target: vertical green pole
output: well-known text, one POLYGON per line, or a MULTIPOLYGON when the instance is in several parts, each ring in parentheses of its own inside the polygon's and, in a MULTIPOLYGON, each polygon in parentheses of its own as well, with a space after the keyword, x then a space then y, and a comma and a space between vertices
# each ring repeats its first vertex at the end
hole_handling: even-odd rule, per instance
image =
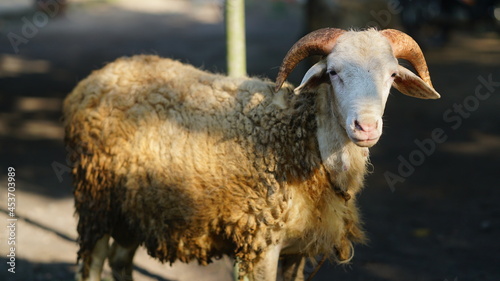
MULTIPOLYGON (((246 76, 246 51, 245 28, 244 0, 226 0, 225 6, 226 22, 227 65, 228 75, 232 77, 242 77, 246 76)), ((233 269, 233 276, 234 280, 238 280, 239 274, 239 266, 240 260, 236 258, 233 269)), ((245 276, 244 281, 250 280, 245 276)))
POLYGON ((228 75, 234 77, 241 77, 246 76, 246 53, 245 30, 244 0, 226 0, 226 30, 227 52, 227 59, 228 75))

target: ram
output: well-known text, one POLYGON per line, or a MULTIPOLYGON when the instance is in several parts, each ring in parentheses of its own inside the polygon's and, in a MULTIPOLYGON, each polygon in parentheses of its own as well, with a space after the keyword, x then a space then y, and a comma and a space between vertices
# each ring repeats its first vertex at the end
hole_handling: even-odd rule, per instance
POLYGON ((81 81, 64 102, 65 142, 70 147, 75 187, 74 192, 78 226, 81 267, 78 277, 83 280, 99 280, 104 261, 108 257, 116 280, 131 280, 133 256, 138 246, 145 245, 149 254, 163 262, 196 260, 203 265, 225 254, 234 257, 240 265, 240 279, 246 277, 252 280, 276 280, 280 256, 285 258, 283 269, 288 277, 298 276, 302 258, 321 254, 341 262, 349 261, 353 254, 352 243, 365 241, 356 205, 356 195, 362 187, 368 161, 368 149, 378 141, 382 130, 382 115, 391 86, 410 96, 427 99, 439 98, 439 94, 433 89, 425 60, 419 47, 411 37, 397 30, 347 31, 327 27, 308 34, 293 46, 284 59, 276 82, 252 78, 232 78, 206 72, 173 60, 144 55, 118 59, 81 81), (300 86, 295 89, 284 80, 300 61, 312 55, 321 55, 321 60, 307 71, 300 86), (413 65, 418 75, 399 65, 397 58, 406 59, 413 65), (110 236, 114 241, 110 247, 110 236))

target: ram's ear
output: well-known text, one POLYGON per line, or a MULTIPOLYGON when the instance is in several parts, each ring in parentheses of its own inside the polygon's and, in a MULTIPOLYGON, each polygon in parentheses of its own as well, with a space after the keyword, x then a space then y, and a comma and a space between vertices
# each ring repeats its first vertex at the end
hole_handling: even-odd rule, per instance
POLYGON ((323 83, 328 83, 329 81, 328 77, 326 74, 326 60, 322 60, 312 66, 306 73, 303 78, 301 84, 293 91, 297 94, 304 90, 308 90, 312 88, 316 87, 323 83))
POLYGON ((437 99, 441 96, 436 92, 432 86, 426 83, 419 77, 409 70, 404 67, 400 66, 398 68, 398 75, 394 78, 393 86, 402 93, 409 96, 422 99, 437 99))

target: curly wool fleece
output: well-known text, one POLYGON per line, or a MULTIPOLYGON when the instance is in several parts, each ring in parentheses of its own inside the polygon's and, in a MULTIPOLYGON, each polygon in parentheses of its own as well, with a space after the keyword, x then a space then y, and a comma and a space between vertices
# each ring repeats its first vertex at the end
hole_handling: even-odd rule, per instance
POLYGON ((65 142, 72 148, 70 158, 74 161, 75 199, 76 211, 79 216, 79 259, 88 259, 98 239, 109 233, 119 244, 142 243, 151 255, 162 261, 172 262, 178 259, 185 262, 195 259, 204 265, 223 254, 239 257, 243 272, 250 272, 269 246, 281 242, 288 247, 284 252, 310 256, 325 254, 343 261, 351 256, 351 242, 363 242, 355 196, 362 186, 367 162, 366 151, 352 144, 342 148, 349 159, 349 168, 328 169, 322 164, 316 133, 318 122, 317 115, 322 109, 326 91, 321 87, 314 93, 294 94, 292 86, 287 84, 277 93, 273 93, 274 83, 252 78, 231 78, 206 72, 170 59, 142 55, 118 60, 93 73, 79 84, 64 102, 65 142))

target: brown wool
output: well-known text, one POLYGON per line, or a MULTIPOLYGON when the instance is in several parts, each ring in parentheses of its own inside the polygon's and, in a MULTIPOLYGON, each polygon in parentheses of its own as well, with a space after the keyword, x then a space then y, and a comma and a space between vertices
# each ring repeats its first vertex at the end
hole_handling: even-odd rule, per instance
POLYGON ((75 205, 78 216, 79 258, 87 261, 97 240, 119 227, 123 235, 122 240, 143 243, 150 255, 165 262, 198 260, 203 265, 225 253, 242 261, 240 276, 250 272, 269 246, 281 241, 296 241, 295 251, 304 256, 323 254, 345 260, 351 256, 351 243, 364 241, 354 197, 363 185, 366 157, 353 147, 350 172, 335 176, 322 165, 316 137, 316 94, 294 95, 292 86, 286 83, 279 93, 273 94, 273 82, 250 78, 231 78, 206 72, 170 59, 142 55, 118 60, 93 73, 79 84, 64 102, 64 122, 67 145, 72 148, 69 159, 74 159, 75 205), (336 185, 343 187, 352 197, 347 202, 333 190, 336 185))

